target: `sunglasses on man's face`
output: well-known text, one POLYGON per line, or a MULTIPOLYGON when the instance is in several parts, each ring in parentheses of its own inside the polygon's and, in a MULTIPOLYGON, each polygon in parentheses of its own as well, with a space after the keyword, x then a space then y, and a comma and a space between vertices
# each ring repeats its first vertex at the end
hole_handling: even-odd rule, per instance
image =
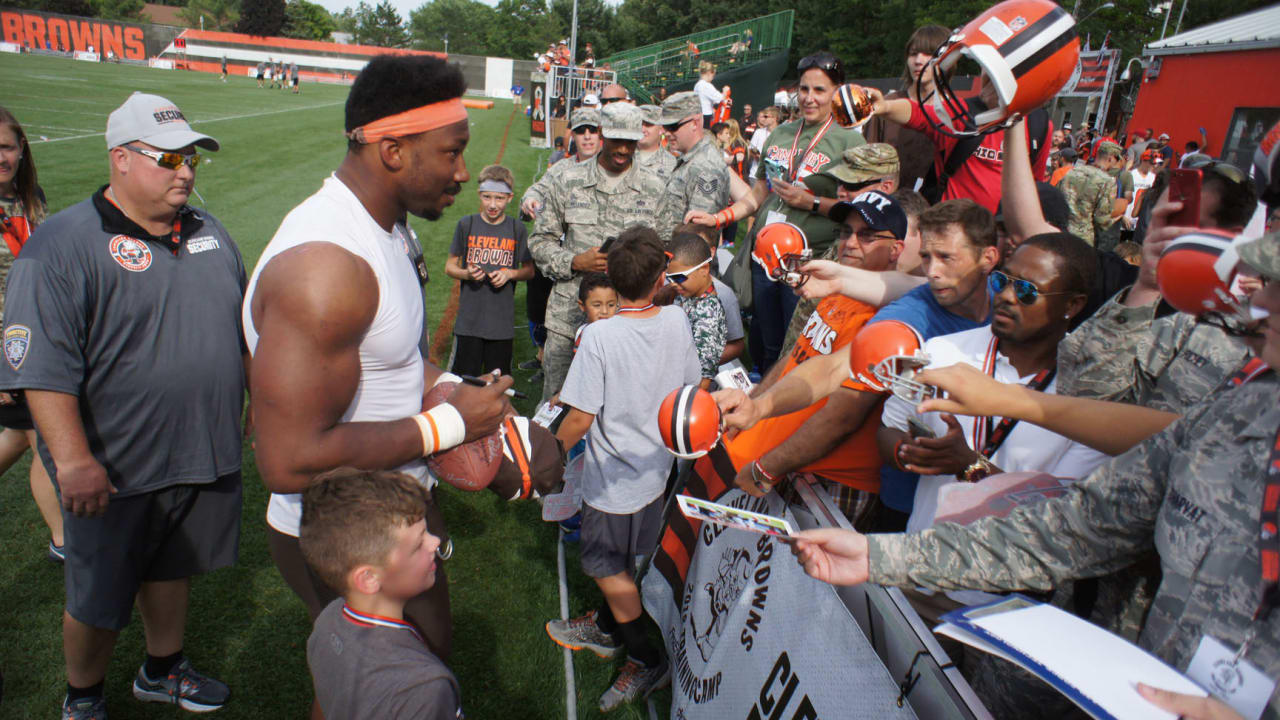
POLYGON ((674 134, 682 127, 686 124, 697 121, 697 118, 689 118, 682 121, 675 123, 663 125, 665 131, 670 134, 674 134))
POLYGON ((151 158, 162 168, 170 170, 177 170, 184 164, 193 169, 197 167, 201 160, 201 156, 198 152, 187 155, 181 153, 154 151, 130 145, 123 145, 126 149, 151 158))
POLYGON ((1236 184, 1243 184, 1246 178, 1244 173, 1237 167, 1229 163, 1214 160, 1206 156, 1194 156, 1182 166, 1188 169, 1199 169, 1203 171, 1213 172, 1227 180, 1236 184))
POLYGON ((580 135, 589 132, 593 134, 599 134, 600 130, 598 126, 583 125, 573 129, 573 133, 576 135, 580 135))
POLYGON ((678 272, 665 273, 665 277, 669 282, 680 285, 684 284, 694 272, 710 263, 713 258, 709 258, 694 266, 678 272))
POLYGON ((600 98, 601 105, 607 105, 616 102, 620 102, 625 100, 625 97, 619 97, 615 98, 600 98))
POLYGON ((1034 304, 1040 296, 1075 294, 1069 291, 1053 292, 1043 292, 1035 284, 1028 280, 1013 277, 1001 271, 993 271, 989 277, 989 284, 993 294, 1000 295, 1011 283, 1013 286, 1014 296, 1021 304, 1029 306, 1034 304))

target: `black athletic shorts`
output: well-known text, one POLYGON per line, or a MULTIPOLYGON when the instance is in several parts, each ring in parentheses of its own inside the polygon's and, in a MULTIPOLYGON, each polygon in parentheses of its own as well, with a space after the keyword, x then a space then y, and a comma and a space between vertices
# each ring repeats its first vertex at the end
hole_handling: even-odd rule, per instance
MULTIPOLYGON (((273 560, 286 583, 306 606, 313 623, 323 609, 340 595, 321 580, 306 563, 297 537, 283 533, 268 525, 267 530, 268 547, 273 560)), ((447 661, 452 647, 451 609, 444 561, 437 559, 436 580, 432 587, 407 602, 404 609, 404 617, 419 629, 432 652, 443 661, 447 661)), ((429 531, 441 538, 443 548, 448 541, 448 536, 444 529, 444 518, 437 505, 433 503, 426 507, 426 518, 429 531)))
POLYGON ((580 565, 585 574, 594 578, 605 578, 624 572, 634 575, 637 556, 646 555, 657 546, 662 522, 663 498, 660 496, 636 513, 618 515, 603 512, 583 503, 580 540, 580 565))
POLYGON ((67 612, 77 620, 99 629, 120 630, 129 624, 137 592, 142 583, 182 579, 232 565, 237 561, 242 499, 242 479, 238 471, 208 484, 175 486, 124 498, 111 498, 103 516, 81 518, 63 509, 65 562, 64 575, 67 612))

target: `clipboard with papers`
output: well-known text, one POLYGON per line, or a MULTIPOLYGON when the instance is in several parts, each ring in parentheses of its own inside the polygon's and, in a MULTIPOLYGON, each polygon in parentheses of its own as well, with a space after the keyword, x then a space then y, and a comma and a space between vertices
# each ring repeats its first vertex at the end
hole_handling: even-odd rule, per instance
POLYGON ((1137 682, 1181 693, 1206 696, 1206 691, 1166 663, 1128 641, 1061 609, 1015 594, 991 603, 963 608, 944 614, 934 632, 998 656, 1023 668, 1044 680, 1093 717, 1102 720, 1126 720, 1130 718, 1165 718, 1175 720, 1176 716, 1148 703, 1136 690, 1137 682))

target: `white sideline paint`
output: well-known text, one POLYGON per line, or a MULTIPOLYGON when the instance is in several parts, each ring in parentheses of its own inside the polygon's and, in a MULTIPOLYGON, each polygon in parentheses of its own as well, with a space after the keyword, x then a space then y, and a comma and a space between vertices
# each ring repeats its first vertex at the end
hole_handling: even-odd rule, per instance
MULTIPOLYGON (((567 648, 562 648, 566 683, 566 720, 577 720, 576 707, 576 686, 572 652, 567 648)), ((557 552, 557 567, 559 579, 559 590, 560 612, 562 620, 568 620, 568 603, 564 537, 565 531, 560 527, 557 552)))
MULTIPOLYGON (((207 119, 194 119, 197 124, 202 124, 234 120, 238 120, 304 110, 311 110, 345 104, 345 100, 341 101, 298 107, 288 108, 207 119)), ((102 137, 104 132, 90 133, 46 140, 30 141, 34 144, 38 142, 55 142, 98 137, 102 137)))

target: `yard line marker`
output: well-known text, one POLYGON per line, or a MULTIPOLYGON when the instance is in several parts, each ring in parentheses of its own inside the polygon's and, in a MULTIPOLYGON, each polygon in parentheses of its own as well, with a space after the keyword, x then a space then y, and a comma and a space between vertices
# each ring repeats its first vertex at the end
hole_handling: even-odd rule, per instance
MULTIPOLYGON (((208 119, 194 119, 194 123, 201 124, 246 119, 302 110, 311 110, 345 104, 345 100, 341 101, 298 107, 280 109, 254 113, 241 114, 208 119)), ((99 132, 45 140, 29 141, 33 144, 43 142, 55 142, 100 137, 104 136, 104 132, 99 132)))

